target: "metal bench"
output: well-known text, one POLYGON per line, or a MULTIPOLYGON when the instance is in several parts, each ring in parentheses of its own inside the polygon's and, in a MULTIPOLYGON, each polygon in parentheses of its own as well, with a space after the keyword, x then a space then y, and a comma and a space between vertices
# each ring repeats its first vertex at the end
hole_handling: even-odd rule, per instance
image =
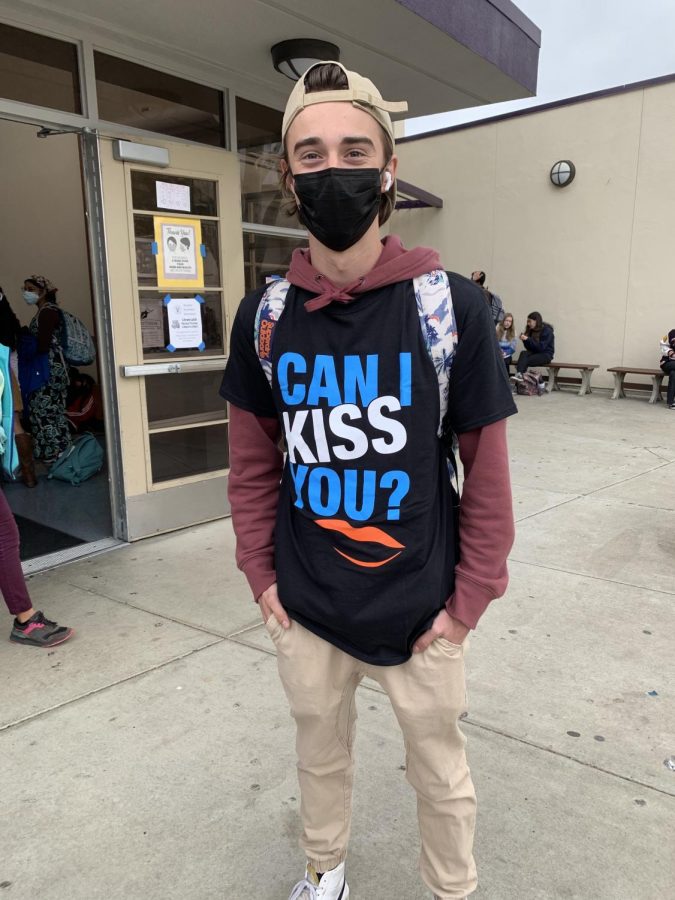
POLYGON ((649 403, 653 404, 661 400, 661 387, 665 374, 659 369, 636 368, 626 367, 614 367, 606 369, 614 375, 614 391, 611 398, 613 400, 626 397, 624 389, 624 381, 626 374, 631 374, 648 376, 651 378, 652 388, 649 403))
POLYGON ((558 382, 558 377, 560 369, 570 369, 579 371, 581 376, 581 384, 578 392, 578 396, 583 396, 591 392, 591 378, 593 371, 599 367, 599 365, 591 364, 567 363, 560 363, 556 361, 552 361, 548 365, 549 378, 547 391, 552 392, 560 389, 558 382))

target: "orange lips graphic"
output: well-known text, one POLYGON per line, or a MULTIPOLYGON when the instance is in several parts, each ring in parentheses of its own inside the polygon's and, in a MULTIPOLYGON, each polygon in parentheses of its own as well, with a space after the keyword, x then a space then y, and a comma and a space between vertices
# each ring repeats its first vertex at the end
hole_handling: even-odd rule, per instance
POLYGON ((315 523, 324 529, 340 532, 343 536, 356 542, 365 542, 378 544, 390 548, 399 548, 397 552, 380 561, 370 562, 359 560, 334 547, 337 553, 355 565, 368 568, 377 568, 387 564, 400 555, 405 546, 397 541, 380 528, 373 526, 355 527, 345 520, 331 519, 318 519, 315 523))

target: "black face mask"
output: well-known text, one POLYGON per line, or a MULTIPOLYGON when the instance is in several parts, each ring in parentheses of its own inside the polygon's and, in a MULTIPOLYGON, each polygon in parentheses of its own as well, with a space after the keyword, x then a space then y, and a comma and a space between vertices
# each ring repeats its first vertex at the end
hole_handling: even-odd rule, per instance
POLYGON ((381 195, 381 171, 376 168, 360 169, 328 168, 320 171, 305 173, 294 176, 296 194, 299 201, 298 215, 300 220, 315 238, 331 250, 341 252, 354 245, 366 232, 378 214, 381 195))

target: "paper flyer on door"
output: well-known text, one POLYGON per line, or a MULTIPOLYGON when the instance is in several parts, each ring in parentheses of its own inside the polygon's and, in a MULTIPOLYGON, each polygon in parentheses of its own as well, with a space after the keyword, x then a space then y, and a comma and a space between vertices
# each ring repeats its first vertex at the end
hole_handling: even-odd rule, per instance
POLYGON ((157 269, 157 283, 159 288, 204 288, 203 258, 204 254, 201 231, 201 223, 199 219, 178 218, 159 216, 154 216, 154 235, 153 252, 155 256, 157 269))
POLYGON ((169 331, 169 343, 166 349, 172 352, 179 349, 195 349, 204 350, 203 332, 201 306, 205 300, 200 296, 188 298, 173 298, 167 294, 163 301, 167 312, 169 331))

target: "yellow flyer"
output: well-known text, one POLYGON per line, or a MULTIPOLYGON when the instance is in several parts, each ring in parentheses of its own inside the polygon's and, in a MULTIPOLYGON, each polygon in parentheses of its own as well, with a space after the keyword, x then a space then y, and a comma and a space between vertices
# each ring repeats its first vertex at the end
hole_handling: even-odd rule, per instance
POLYGON ((158 287, 190 290, 195 288, 204 289, 204 258, 205 252, 201 234, 201 221, 197 219, 159 216, 154 216, 154 236, 153 251, 156 261, 158 287))

